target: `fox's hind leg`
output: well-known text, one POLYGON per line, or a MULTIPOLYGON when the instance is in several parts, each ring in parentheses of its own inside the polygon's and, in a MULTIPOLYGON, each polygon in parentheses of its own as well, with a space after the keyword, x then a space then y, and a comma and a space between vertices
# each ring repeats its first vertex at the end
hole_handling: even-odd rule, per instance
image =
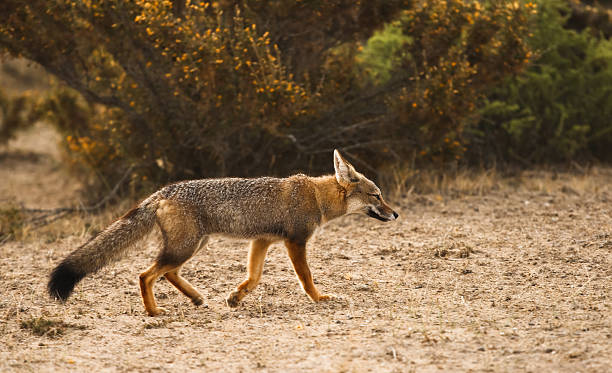
POLYGON ((174 267, 170 265, 161 265, 157 262, 156 262, 139 276, 141 292, 145 309, 149 316, 156 316, 165 312, 165 310, 157 306, 154 296, 153 289, 153 285, 158 278, 172 268, 174 267))
MULTIPOLYGON (((185 295, 190 298, 193 303, 197 306, 201 305, 203 302, 203 298, 201 294, 186 280, 178 274, 182 265, 180 266, 175 268, 165 274, 164 277, 175 287, 181 292, 185 295)), ((197 247, 192 256, 199 251, 201 247, 205 246, 208 240, 208 237, 204 237, 200 242, 197 247)))
POLYGON ((231 292, 226 300, 229 307, 236 307, 243 298, 258 285, 259 281, 260 281, 266 254, 271 241, 260 239, 251 241, 248 257, 247 272, 248 274, 247 279, 240 284, 235 291, 231 292))
POLYGON ((201 294, 186 280, 178 274, 180 267, 168 272, 164 276, 167 280, 181 292, 185 295, 190 298, 193 304, 197 306, 201 305, 203 302, 203 298, 201 294))
MULTIPOLYGON (((164 309, 157 307, 154 297, 153 290, 153 285, 157 279, 163 275, 169 282, 185 295, 190 298, 195 305, 201 305, 203 302, 203 298, 199 292, 186 280, 182 277, 178 273, 183 264, 195 254, 198 250, 198 245, 188 245, 188 247, 181 247, 175 242, 175 248, 179 247, 180 256, 176 255, 177 250, 172 250, 165 246, 159 256, 156 262, 148 269, 140 275, 140 284, 143 301, 147 314, 154 316, 164 313, 164 309)), ((184 244, 189 244, 189 242, 181 242, 184 244)))
POLYGON ((202 297, 199 292, 178 274, 181 266, 195 254, 207 241, 207 237, 201 233, 195 214, 186 207, 170 200, 164 200, 159 203, 157 213, 157 221, 162 237, 162 248, 155 263, 148 269, 140 275, 140 284, 143 301, 146 312, 151 316, 155 316, 163 312, 155 303, 153 291, 153 284, 162 275, 181 292, 190 298, 194 304, 198 305, 202 303, 202 297))

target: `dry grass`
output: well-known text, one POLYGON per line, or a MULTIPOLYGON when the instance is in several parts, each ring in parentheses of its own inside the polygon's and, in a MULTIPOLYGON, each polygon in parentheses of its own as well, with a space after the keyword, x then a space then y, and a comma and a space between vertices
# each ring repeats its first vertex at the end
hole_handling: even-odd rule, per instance
POLYGON ((386 173, 380 183, 385 186, 387 195, 394 199, 403 198, 413 194, 430 194, 455 198, 463 196, 482 196, 489 193, 502 190, 526 191, 548 193, 561 193, 581 195, 592 193, 597 193, 606 187, 605 183, 612 173, 609 167, 603 166, 596 166, 561 171, 552 169, 530 170, 517 170, 509 174, 504 174, 494 169, 476 169, 464 168, 443 171, 420 169, 405 166, 392 168, 386 173))

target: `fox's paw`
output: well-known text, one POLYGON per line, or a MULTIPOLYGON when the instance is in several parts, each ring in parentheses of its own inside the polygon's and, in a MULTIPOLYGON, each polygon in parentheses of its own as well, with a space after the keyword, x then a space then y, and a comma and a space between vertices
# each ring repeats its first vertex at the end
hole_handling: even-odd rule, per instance
POLYGON ((241 300, 240 293, 239 291, 234 291, 230 293, 226 299, 226 303, 230 308, 234 308, 238 306, 241 300))
POLYGON ((203 304, 203 298, 201 297, 196 297, 191 299, 192 303, 196 306, 199 306, 203 304))
POLYGON ((161 315, 165 314, 168 312, 163 308, 159 307, 155 307, 157 308, 151 310, 147 310, 147 314, 152 317, 158 316, 161 315))
POLYGON ((330 294, 323 294, 325 295, 320 295, 317 301, 317 302, 322 301, 327 301, 332 300, 336 298, 334 295, 330 294))

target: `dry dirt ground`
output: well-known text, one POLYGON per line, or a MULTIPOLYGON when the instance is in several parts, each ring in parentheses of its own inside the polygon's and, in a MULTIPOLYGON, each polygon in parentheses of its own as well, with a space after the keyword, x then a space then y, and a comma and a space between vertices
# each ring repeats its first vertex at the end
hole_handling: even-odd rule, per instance
MULTIPOLYGON (((197 308, 162 279, 156 285, 157 301, 170 312, 154 319, 144 315, 137 282, 138 274, 150 264, 155 254, 152 244, 144 244, 127 258, 83 280, 66 305, 50 300, 45 291, 47 275, 56 263, 122 211, 117 209, 98 216, 73 217, 57 222, 53 227, 25 232, 22 239, 0 244, 0 329, 3 339, 0 349, 0 372, 94 371, 200 371, 425 372, 436 371, 603 372, 612 370, 612 229, 610 216, 612 169, 599 168, 582 173, 524 172, 510 179, 492 175, 447 181, 446 192, 406 196, 393 202, 400 214, 400 221, 385 224, 366 217, 352 216, 341 218, 323 227, 309 244, 309 259, 319 290, 337 295, 337 300, 318 304, 311 303, 299 287, 283 247, 274 244, 266 261, 262 284, 236 309, 228 309, 223 298, 245 277, 246 242, 217 238, 185 266, 183 273, 207 298, 205 304, 197 308)), ((0 151, 0 192, 3 200, 14 199, 30 207, 54 207, 76 203, 78 182, 63 171, 53 145, 54 133, 38 126, 0 151)))

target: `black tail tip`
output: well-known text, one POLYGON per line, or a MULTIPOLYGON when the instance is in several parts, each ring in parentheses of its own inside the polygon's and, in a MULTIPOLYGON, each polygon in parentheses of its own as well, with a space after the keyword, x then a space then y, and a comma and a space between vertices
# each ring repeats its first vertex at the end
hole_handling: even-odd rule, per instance
POLYGON ((55 299, 65 302, 72 292, 75 286, 86 274, 74 269, 69 263, 65 262, 61 263, 52 271, 48 285, 48 291, 50 296, 55 299))

